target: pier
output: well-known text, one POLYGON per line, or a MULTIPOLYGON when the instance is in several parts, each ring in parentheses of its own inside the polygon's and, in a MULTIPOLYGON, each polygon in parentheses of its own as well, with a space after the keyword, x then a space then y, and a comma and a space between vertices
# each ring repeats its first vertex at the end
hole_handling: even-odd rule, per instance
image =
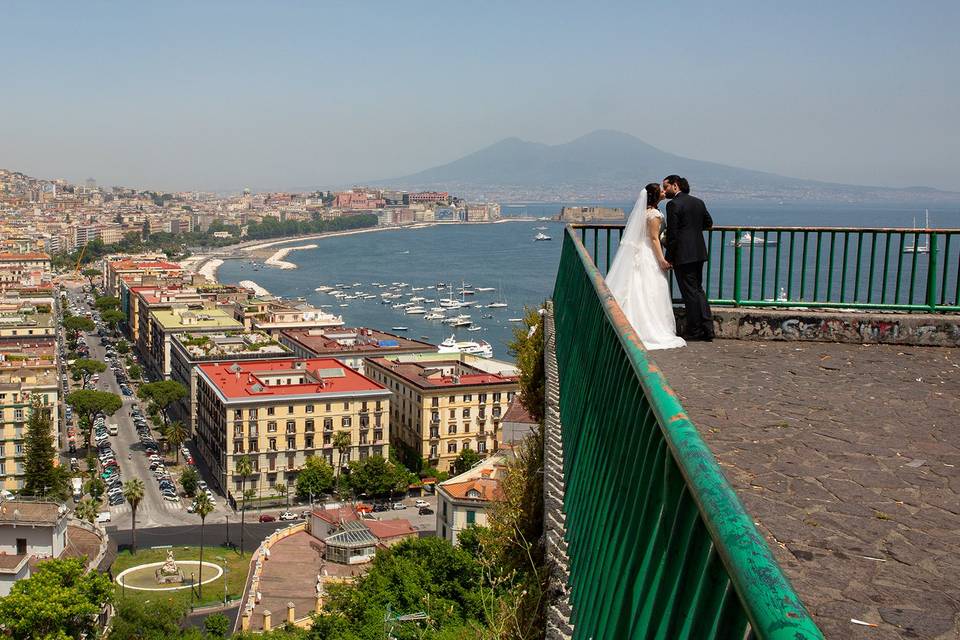
POLYGON ((717 229, 709 233, 708 294, 722 324, 769 316, 768 327, 784 327, 792 315, 810 319, 803 331, 717 331, 732 338, 646 353, 603 280, 623 230, 618 225, 569 225, 546 324, 547 414, 545 454, 545 506, 554 598, 549 615, 548 638, 710 638, 811 639, 833 637, 875 639, 916 638, 955 639, 960 631, 960 431, 960 352, 951 341, 960 331, 957 282, 960 230, 717 229), (909 331, 875 330, 892 317, 909 331))

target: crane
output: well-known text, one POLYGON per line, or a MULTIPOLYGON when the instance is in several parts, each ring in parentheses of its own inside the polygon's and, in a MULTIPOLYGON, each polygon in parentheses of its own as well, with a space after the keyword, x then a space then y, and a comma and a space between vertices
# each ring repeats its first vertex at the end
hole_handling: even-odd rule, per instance
POLYGON ((81 263, 87 247, 87 244, 84 244, 81 249, 76 265, 74 273, 74 276, 78 276, 79 274, 81 263))

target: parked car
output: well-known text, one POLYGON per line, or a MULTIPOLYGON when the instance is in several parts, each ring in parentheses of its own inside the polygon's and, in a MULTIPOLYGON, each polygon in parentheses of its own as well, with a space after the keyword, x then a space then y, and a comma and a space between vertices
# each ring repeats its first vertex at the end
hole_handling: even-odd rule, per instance
POLYGON ((259 522, 262 523, 276 522, 276 517, 266 514, 264 514, 259 517, 259 522))
POLYGON ((429 503, 426 501, 422 499, 418 499, 414 502, 414 506, 420 508, 425 507, 429 507, 429 503))
POLYGON ((429 515, 434 514, 434 510, 432 509, 428 506, 422 506, 424 507, 420 507, 418 511, 419 515, 429 515))
POLYGON ((391 508, 394 510, 403 510, 407 508, 407 507, 404 503, 400 502, 394 502, 391 508))
POLYGON ((285 511, 279 515, 279 519, 283 521, 292 520, 298 519, 298 515, 289 511, 285 511))

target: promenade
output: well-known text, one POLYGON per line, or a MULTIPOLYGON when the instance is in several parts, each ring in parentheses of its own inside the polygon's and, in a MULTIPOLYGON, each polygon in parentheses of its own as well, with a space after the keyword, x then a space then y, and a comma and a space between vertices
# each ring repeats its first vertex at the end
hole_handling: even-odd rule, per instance
POLYGON ((663 371, 798 592, 826 637, 877 640, 923 638, 960 639, 960 350, 946 348, 787 342, 718 340, 713 343, 694 343, 683 349, 649 353, 663 371))

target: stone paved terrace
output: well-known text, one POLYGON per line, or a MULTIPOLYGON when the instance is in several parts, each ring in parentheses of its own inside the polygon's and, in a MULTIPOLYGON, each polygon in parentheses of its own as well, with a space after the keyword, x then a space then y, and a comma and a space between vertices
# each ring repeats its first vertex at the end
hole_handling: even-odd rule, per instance
POLYGON ((874 345, 719 340, 651 354, 675 389, 792 582, 827 638, 883 640, 899 638, 960 639, 960 349, 874 345), (872 628, 851 623, 851 618, 877 625, 872 628))

